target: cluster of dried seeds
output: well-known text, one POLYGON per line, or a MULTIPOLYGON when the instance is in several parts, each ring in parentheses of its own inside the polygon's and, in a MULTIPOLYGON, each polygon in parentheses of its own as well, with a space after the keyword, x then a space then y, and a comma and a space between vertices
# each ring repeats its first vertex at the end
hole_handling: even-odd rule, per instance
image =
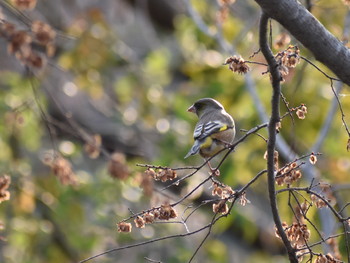
POLYGON ((317 208, 320 208, 327 207, 327 203, 325 201, 313 194, 312 193, 310 197, 311 199, 313 204, 315 204, 317 208))
POLYGON ((151 177, 155 180, 158 181, 165 182, 169 180, 174 180, 176 177, 177 179, 177 174, 175 170, 171 169, 172 168, 158 169, 157 171, 153 170, 155 169, 149 168, 144 172, 145 176, 147 176, 151 177))
POLYGON ((278 170, 278 171, 275 178, 276 183, 281 186, 282 185, 287 184, 285 185, 290 185, 295 182, 299 180, 302 176, 302 174, 300 170, 298 168, 298 164, 295 162, 293 162, 285 166, 278 170))
POLYGON ((283 77, 289 74, 289 69, 291 68, 295 68, 298 63, 299 65, 300 59, 300 51, 298 47, 296 46, 290 45, 286 50, 279 52, 275 55, 275 59, 278 65, 278 68, 282 77, 282 80, 284 80, 283 77))
POLYGON ((343 0, 343 2, 345 5, 350 6, 350 0, 343 0))
POLYGON ((100 154, 102 142, 102 139, 100 135, 96 134, 89 138, 89 141, 84 144, 84 149, 85 151, 91 159, 96 159, 100 154))
MULTIPOLYGON (((52 57, 54 54, 56 49, 55 45, 56 31, 48 24, 42 21, 33 21, 29 27, 30 28, 21 28, 5 20, 5 16, 1 15, 0 26, 0 36, 6 40, 8 53, 15 56, 23 65, 33 69, 42 69, 46 61, 44 57, 52 57), (46 54, 42 54, 37 47, 44 48, 46 54)), ((12 0, 12 4, 17 8, 22 9, 33 9, 37 2, 33 0, 12 0)))
POLYGON ((318 255, 314 262, 315 263, 339 263, 344 262, 335 258, 329 253, 325 255, 324 254, 318 255))
POLYGON ((215 214, 220 213, 224 215, 226 215, 229 211, 228 205, 227 204, 227 200, 223 199, 213 204, 213 211, 215 214))
POLYGON ((7 175, 4 175, 0 176, 0 203, 4 201, 6 201, 10 199, 10 192, 8 190, 9 187, 11 182, 11 177, 7 175))
POLYGON ((108 163, 108 171, 111 177, 114 178, 122 180, 124 180, 128 178, 130 174, 129 169, 126 162, 126 158, 124 154, 122 153, 116 152, 112 154, 108 163))
POLYGON ((235 192, 230 186, 224 185, 220 185, 216 183, 213 183, 212 188, 212 194, 213 196, 217 196, 221 198, 222 199, 228 199, 233 196, 235 192))
POLYGON ((71 184, 69 185, 74 185, 78 182, 77 181, 76 177, 72 169, 70 162, 66 159, 62 157, 58 157, 53 160, 53 161, 50 166, 55 176, 57 176, 62 184, 66 185, 71 184))
POLYGON ((235 56, 231 56, 225 60, 224 65, 229 65, 229 69, 233 72, 237 72, 238 73, 243 74, 247 73, 250 69, 248 65, 246 64, 245 60, 241 57, 235 56))
MULTIPOLYGON (((163 204, 158 208, 154 208, 142 214, 137 216, 134 220, 134 223, 137 228, 144 228, 146 224, 151 224, 155 222, 157 220, 168 220, 176 218, 178 216, 176 210, 168 203, 163 204)), ((132 224, 123 221, 118 223, 117 222, 118 232, 131 232, 132 228, 132 224)))
POLYGON ((217 11, 216 18, 218 23, 222 23, 226 21, 229 15, 229 9, 230 5, 231 5, 236 1, 234 0, 217 0, 219 6, 219 10, 217 11))
MULTIPOLYGON (((232 202, 234 199, 236 192, 229 186, 219 183, 214 182, 212 186, 212 196, 217 196, 221 199, 219 200, 213 204, 212 209, 214 213, 220 213, 224 215, 225 215, 229 212, 229 208, 227 204, 227 202, 232 202)), ((244 192, 239 194, 239 203, 243 206, 251 202, 246 198, 246 193, 244 192)))
POLYGON ((36 5, 37 4, 37 0, 11 0, 11 1, 13 5, 21 10, 33 9, 36 5))
MULTIPOLYGON (((290 225, 289 225, 285 222, 283 222, 282 225, 285 233, 288 239, 293 247, 298 250, 297 252, 297 256, 299 256, 299 261, 303 260, 302 259, 302 256, 305 251, 303 249, 310 238, 311 233, 306 224, 295 222, 290 225)), ((275 235, 279 238, 281 238, 278 232, 277 227, 275 230, 275 235)))

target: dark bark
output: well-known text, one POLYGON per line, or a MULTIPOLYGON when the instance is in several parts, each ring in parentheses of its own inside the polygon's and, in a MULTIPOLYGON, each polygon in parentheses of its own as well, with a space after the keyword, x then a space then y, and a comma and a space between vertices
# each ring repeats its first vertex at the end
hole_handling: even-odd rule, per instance
POLYGON ((274 221, 278 232, 283 242, 288 254, 291 263, 298 263, 295 251, 292 247, 290 242, 287 237, 284 231, 279 214, 278 209, 276 197, 275 184, 274 155, 276 143, 276 124, 280 121, 279 104, 281 88, 280 84, 281 78, 276 62, 268 44, 267 37, 267 33, 268 15, 264 13, 261 15, 260 26, 259 40, 260 48, 269 66, 269 71, 271 75, 273 92, 271 103, 271 109, 272 107, 271 115, 268 127, 269 137, 268 136, 267 157, 268 188, 271 209, 274 221))

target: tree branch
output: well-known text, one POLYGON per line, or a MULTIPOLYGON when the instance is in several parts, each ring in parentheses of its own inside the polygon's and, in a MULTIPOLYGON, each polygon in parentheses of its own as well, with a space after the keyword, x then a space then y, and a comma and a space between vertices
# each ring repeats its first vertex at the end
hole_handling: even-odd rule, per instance
POLYGON ((344 83, 350 85, 350 73, 348 69, 350 66, 350 52, 348 48, 334 36, 303 6, 298 1, 290 0, 255 0, 267 15, 277 21, 286 29, 301 43, 312 52, 316 59, 322 63, 335 73, 344 83))
POLYGON ((259 40, 260 48, 269 66, 269 71, 271 75, 273 92, 271 104, 272 104, 272 110, 270 119, 268 127, 269 136, 267 150, 267 162, 268 184, 268 188, 270 201, 270 205, 274 221, 279 234, 287 250, 290 262, 297 263, 298 261, 295 251, 292 247, 284 231, 279 215, 276 198, 275 183, 274 158, 275 147, 276 143, 276 125, 280 120, 279 110, 280 90, 280 83, 281 77, 277 67, 277 64, 271 51, 268 45, 267 36, 267 27, 269 18, 266 13, 262 13, 260 23, 259 40))

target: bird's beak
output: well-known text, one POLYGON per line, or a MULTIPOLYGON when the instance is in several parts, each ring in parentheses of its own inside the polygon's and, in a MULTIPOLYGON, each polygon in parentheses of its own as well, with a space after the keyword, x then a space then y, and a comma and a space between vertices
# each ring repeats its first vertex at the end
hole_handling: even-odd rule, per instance
POLYGON ((194 105, 190 106, 187 110, 189 112, 196 113, 196 107, 195 109, 194 105))

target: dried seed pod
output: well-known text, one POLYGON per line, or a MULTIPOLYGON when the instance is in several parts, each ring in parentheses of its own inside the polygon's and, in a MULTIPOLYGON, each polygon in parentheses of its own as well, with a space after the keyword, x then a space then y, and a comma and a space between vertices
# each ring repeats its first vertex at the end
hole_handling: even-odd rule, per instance
POLYGON ((172 219, 177 217, 177 214, 173 207, 169 204, 162 204, 159 210, 159 219, 162 220, 167 220, 172 219))
POLYGON ((299 108, 296 112, 297 117, 300 119, 305 119, 306 115, 305 117, 305 112, 300 109, 299 108))
POLYGON ((310 196, 312 201, 316 206, 318 208, 322 208, 327 206, 326 202, 325 202, 321 199, 315 195, 314 194, 310 194, 312 195, 310 196))
POLYGON ((151 224, 155 221, 155 217, 153 213, 152 212, 148 212, 144 214, 143 217, 145 224, 151 224))
POLYGON ((246 197, 246 193, 244 192, 241 196, 239 202, 242 206, 246 206, 245 205, 250 203, 250 202, 246 197))
POLYGON ((118 224, 117 222, 118 232, 124 232, 126 233, 131 232, 132 228, 132 225, 129 223, 123 222, 119 222, 118 224))
POLYGON ((15 32, 16 32, 16 28, 14 24, 7 22, 4 21, 4 22, 0 24, 0 36, 4 37, 8 39, 10 39, 15 32))
POLYGON ((0 203, 4 201, 6 201, 10 199, 10 193, 7 189, 9 188, 11 181, 11 177, 5 174, 5 175, 0 176, 0 203))
POLYGON ((49 24, 46 23, 41 21, 34 21, 32 24, 31 29, 34 35, 34 38, 40 45, 45 46, 51 43, 54 39, 56 35, 56 33, 49 24))
POLYGON ((39 69, 43 68, 46 61, 43 57, 38 54, 34 52, 30 52, 30 54, 26 57, 22 56, 18 57, 24 64, 31 68, 39 69))
POLYGON ((231 56, 225 60, 224 65, 229 65, 229 69, 234 72, 236 72, 240 74, 244 74, 248 72, 250 69, 248 65, 246 64, 245 60, 241 57, 235 56, 231 56))
POLYGON ((13 32, 10 36, 9 42, 7 48, 7 49, 10 54, 14 54, 18 52, 21 52, 26 58, 30 52, 30 43, 32 42, 32 38, 31 37, 26 31, 21 30, 13 32))
POLYGON ((137 216, 134 221, 136 227, 139 228, 144 228, 145 226, 145 221, 143 217, 139 216, 137 216))
POLYGON ((60 156, 54 158, 50 166, 54 175, 58 177, 60 181, 63 185, 68 185, 68 184, 72 185, 76 185, 77 184, 77 180, 76 176, 73 171, 70 163, 68 160, 60 156))
POLYGON ((102 143, 102 139, 100 135, 96 134, 90 138, 90 141, 86 142, 84 145, 84 149, 85 151, 91 159, 96 159, 100 154, 100 148, 102 143))
POLYGON ((129 172, 128 165, 127 167, 125 155, 121 153, 113 153, 108 164, 108 171, 111 176, 111 177, 119 179, 124 180, 128 178, 130 173, 129 172))
POLYGON ((154 189, 154 183, 153 179, 155 175, 155 173, 153 169, 149 169, 153 171, 153 173, 148 170, 147 170, 143 173, 142 178, 140 185, 140 186, 143 190, 145 196, 151 197, 153 193, 154 189))
POLYGON ((312 153, 309 158, 310 163, 314 165, 316 164, 317 160, 317 156, 316 156, 312 153))
POLYGON ((28 9, 29 10, 33 9, 36 6, 37 0, 13 0, 11 1, 13 5, 22 10, 28 9))
POLYGON ((227 203, 226 205, 226 200, 222 200, 217 203, 214 203, 213 206, 213 212, 216 213, 220 213, 224 215, 228 213, 229 211, 227 203))

